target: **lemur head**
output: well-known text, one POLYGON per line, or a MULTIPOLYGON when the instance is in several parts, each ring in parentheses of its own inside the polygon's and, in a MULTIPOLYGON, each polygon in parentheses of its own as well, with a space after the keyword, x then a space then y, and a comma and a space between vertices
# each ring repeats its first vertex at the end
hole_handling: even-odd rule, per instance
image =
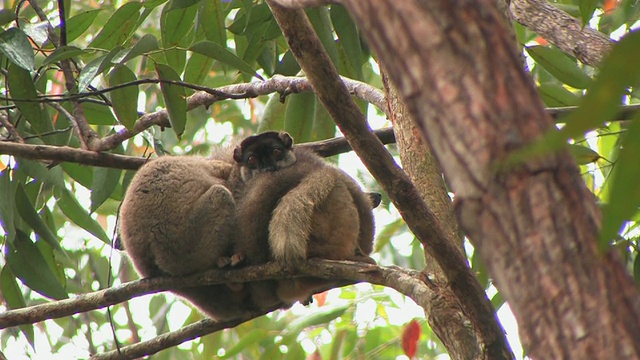
POLYGON ((272 172, 292 165, 297 161, 292 149, 293 139, 287 132, 280 132, 270 131, 248 137, 241 142, 234 150, 233 157, 236 162, 241 166, 241 174, 244 181, 247 181, 257 174, 263 172, 272 172))

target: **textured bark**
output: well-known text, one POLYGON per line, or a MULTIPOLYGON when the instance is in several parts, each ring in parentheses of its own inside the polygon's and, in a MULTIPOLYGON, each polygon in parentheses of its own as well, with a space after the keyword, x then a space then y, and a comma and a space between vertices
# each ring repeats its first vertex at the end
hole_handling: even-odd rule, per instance
POLYGON ((521 69, 517 53, 492 1, 440 0, 368 1, 344 0, 383 64, 440 162, 450 186, 455 193, 461 226, 479 251, 497 285, 509 303, 520 325, 521 337, 531 357, 554 359, 640 359, 640 297, 632 279, 614 253, 600 254, 596 248, 600 214, 573 161, 566 152, 545 156, 509 170, 498 171, 501 159, 552 128, 551 119, 545 112, 531 80, 521 69))
POLYGON ((509 359, 513 357, 492 306, 482 288, 468 266, 467 260, 456 247, 448 240, 444 230, 433 213, 426 205, 408 177, 397 165, 389 153, 375 137, 368 126, 365 118, 342 82, 306 16, 302 10, 288 10, 279 5, 277 0, 266 0, 287 41, 290 49, 308 78, 322 104, 328 111, 357 154, 390 198, 404 219, 407 225, 442 268, 462 310, 469 319, 479 337, 482 352, 481 357, 488 359, 509 359))
POLYGON ((537 33, 555 46, 586 64, 596 67, 610 51, 612 44, 611 40, 605 35, 587 26, 583 27, 581 21, 573 17, 544 0, 511 0, 510 8, 514 19, 521 24, 537 33))
MULTIPOLYGON (((397 95, 397 89, 388 82, 383 72, 383 82, 387 96, 390 118, 392 122, 395 135, 403 168, 416 187, 422 198, 439 221, 446 234, 448 241, 453 243, 463 255, 463 238, 459 230, 452 203, 448 195, 442 176, 442 172, 439 165, 425 142, 417 124, 397 95)), ((433 257, 425 250, 425 257, 426 263, 424 271, 437 287, 428 300, 425 311, 429 325, 443 343, 451 359, 477 359, 481 353, 480 344, 472 327, 468 326, 470 320, 464 315, 454 294, 446 280, 446 276, 433 257)))

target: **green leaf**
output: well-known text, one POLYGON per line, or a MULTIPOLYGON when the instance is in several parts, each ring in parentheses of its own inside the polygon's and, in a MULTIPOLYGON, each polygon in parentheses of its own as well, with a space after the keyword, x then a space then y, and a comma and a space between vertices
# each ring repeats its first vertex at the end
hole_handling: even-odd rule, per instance
POLYGON ((178 45, 183 39, 193 28, 197 11, 196 2, 180 0, 173 0, 165 5, 162 12, 160 25, 162 37, 162 43, 165 48, 167 48, 178 45))
POLYGON ((133 48, 124 50, 114 58, 114 61, 124 64, 126 62, 139 56, 155 50, 159 49, 157 38, 151 34, 146 34, 137 41, 133 48))
POLYGON ((114 125, 118 123, 116 119, 113 115, 108 106, 91 102, 83 102, 83 109, 86 117, 89 124, 96 125, 114 125))
MULTIPOLYGON (((136 85, 130 85, 125 87, 113 90, 110 92, 110 96, 114 111, 121 124, 123 124, 127 129, 132 130, 138 117, 137 109, 138 101, 139 87, 136 85)), ((132 82, 137 80, 136 76, 126 65, 116 65, 109 75, 109 86, 112 87, 123 84, 132 82)))
POLYGON ((69 43, 77 38, 81 35, 91 26, 98 15, 103 9, 96 9, 82 12, 68 19, 66 23, 67 33, 67 43, 69 43))
POLYGON ((11 268, 12 272, 27 286, 33 290, 46 297, 58 300, 66 299, 68 296, 64 288, 48 264, 38 248, 24 232, 18 230, 15 243, 9 245, 7 253, 7 262, 11 268))
POLYGON ((87 53, 87 50, 80 49, 74 46, 63 46, 58 48, 48 56, 44 60, 42 65, 45 66, 54 63, 60 62, 60 61, 76 57, 87 53))
POLYGON ((208 77, 213 64, 214 60, 206 56, 197 53, 193 53, 190 57, 187 63, 184 74, 184 78, 185 82, 193 84, 202 84, 204 80, 208 77))
POLYGON ((268 21, 273 18, 271 11, 266 3, 262 3, 255 6, 249 7, 247 11, 236 18, 233 22, 227 29, 231 32, 237 35, 241 35, 250 32, 255 28, 261 24, 268 21))
POLYGON ((222 359, 230 358, 239 354, 249 345, 261 342, 271 336, 267 330, 261 329, 254 329, 247 334, 243 336, 230 348, 226 350, 224 356, 219 357, 222 359))
POLYGON ((246 62, 225 48, 213 42, 205 40, 197 43, 190 47, 189 50, 207 56, 239 70, 247 74, 258 78, 262 80, 262 77, 256 73, 254 69, 246 62))
POLYGON ((587 26, 593 15, 598 3, 598 0, 580 0, 579 3, 579 8, 583 26, 587 26))
POLYGON ((32 203, 30 201, 21 183, 16 188, 15 197, 15 201, 17 212, 21 217, 39 236, 42 239, 48 243, 57 250, 62 251, 59 243, 59 239, 38 214, 32 203))
POLYGON ((259 122, 258 132, 262 132, 270 130, 276 131, 279 130, 284 129, 284 124, 285 114, 287 106, 280 102, 280 94, 276 93, 270 95, 269 99, 266 104, 261 118, 259 122))
POLYGON ((326 7, 314 7, 305 11, 315 31, 328 54, 334 65, 338 66, 338 53, 334 37, 333 29, 328 8, 326 7))
POLYGON ((344 53, 344 56, 340 56, 340 60, 343 64, 344 74, 358 80, 364 80, 362 69, 364 63, 362 51, 362 46, 356 24, 351 18, 345 7, 340 5, 332 5, 330 11, 331 20, 339 40, 338 45, 344 53))
POLYGON ((140 15, 141 3, 132 1, 124 4, 117 10, 113 14, 99 33, 87 47, 100 48, 110 50, 119 45, 123 45, 135 29, 136 23, 140 15))
POLYGON ((11 63, 7 71, 7 84, 9 88, 9 93, 17 107, 26 120, 33 128, 38 133, 43 133, 51 130, 53 125, 43 122, 43 115, 40 103, 32 101, 38 99, 36 88, 29 71, 28 71, 11 63))
POLYGON ((225 20, 227 12, 222 1, 205 1, 200 4, 196 26, 204 32, 206 39, 219 44, 226 44, 227 36, 225 25, 225 20))
POLYGON ((32 178, 42 183, 48 184, 62 188, 64 185, 63 174, 61 169, 57 167, 47 168, 46 166, 39 162, 22 158, 17 158, 18 168, 28 175, 32 178))
POLYGON ((10 178, 11 169, 7 166, 0 174, 0 222, 9 241, 13 241, 15 234, 15 227, 14 223, 15 211, 15 188, 10 178))
POLYGON ((622 98, 627 88, 636 85, 640 82, 640 66, 636 63, 640 57, 640 32, 636 31, 626 35, 615 45, 607 58, 602 64, 597 80, 590 88, 578 109, 570 113, 566 118, 566 126, 560 130, 560 138, 557 142, 564 143, 564 139, 580 135, 589 130, 602 126, 605 122, 609 121, 618 113, 622 98))
POLYGON ((601 156, 597 152, 586 146, 579 145, 573 144, 569 144, 568 147, 569 152, 574 158, 579 165, 583 165, 595 162, 601 158, 601 156))
POLYGON ((600 249, 605 250, 618 232, 623 224, 637 212, 640 205, 640 188, 638 185, 640 182, 640 140, 640 115, 636 115, 630 123, 629 129, 622 139, 619 154, 614 168, 611 175, 609 187, 609 201, 603 212, 602 227, 599 242, 600 249))
POLYGON ((351 305, 349 304, 331 307, 327 306, 320 308, 318 311, 306 316, 301 317, 289 323, 286 329, 282 333, 283 338, 282 342, 286 345, 289 341, 295 341, 298 335, 307 327, 325 324, 343 315, 351 305))
MULTIPOLYGON (((160 86, 165 104, 169 117, 169 121, 175 134, 180 138, 185 129, 187 105, 186 102, 186 93, 184 87, 178 85, 170 84, 162 82, 160 86)), ((158 63, 156 66, 156 70, 158 77, 162 80, 180 81, 180 78, 176 71, 167 65, 158 63)))
POLYGON ((122 170, 110 168, 96 167, 93 173, 93 179, 91 187, 91 213, 95 212, 101 204, 102 205, 107 200, 117 187, 122 170))
POLYGON ((579 104, 581 98, 577 95, 569 91, 562 86, 554 83, 543 83, 538 87, 538 91, 544 103, 549 107, 556 107, 575 106, 579 104))
POLYGON ((96 58, 87 64, 81 71, 78 77, 78 92, 83 92, 86 88, 93 80, 96 76, 113 65, 112 60, 121 50, 119 46, 111 50, 108 54, 96 58))
POLYGON ((317 101, 316 97, 314 93, 300 93, 293 96, 289 96, 287 100, 287 107, 285 112, 284 129, 286 131, 294 138, 297 143, 305 142, 310 140, 315 120, 317 101))
POLYGON ((591 83, 591 78, 577 65, 576 60, 571 58, 559 49, 542 46, 525 47, 527 51, 536 62, 547 70, 552 75, 562 82, 576 89, 586 89, 591 83))
POLYGON ((0 9, 0 26, 3 26, 12 22, 16 20, 17 19, 15 11, 12 11, 11 9, 5 8, 7 9, 0 9))
POLYGON ((88 212, 81 206, 73 195, 66 189, 62 189, 57 197, 56 196, 58 206, 61 210, 72 222, 90 233, 107 244, 112 242, 100 224, 90 216, 88 212))
MULTIPOLYGON (((9 309, 17 309, 26 307, 26 303, 18 285, 15 276, 11 270, 10 266, 5 265, 0 273, 0 289, 3 295, 5 301, 9 309)), ((28 340, 32 347, 34 347, 34 334, 33 325, 20 325, 20 329, 28 340)))
POLYGON ((11 62, 20 67, 28 71, 35 69, 35 57, 34 52, 28 37, 21 29, 13 27, 0 34, 0 52, 4 53, 11 62))
POLYGON ((91 187, 93 176, 93 169, 90 167, 82 165, 76 163, 66 162, 62 162, 60 165, 65 172, 74 180, 81 185, 87 189, 90 189, 91 187))

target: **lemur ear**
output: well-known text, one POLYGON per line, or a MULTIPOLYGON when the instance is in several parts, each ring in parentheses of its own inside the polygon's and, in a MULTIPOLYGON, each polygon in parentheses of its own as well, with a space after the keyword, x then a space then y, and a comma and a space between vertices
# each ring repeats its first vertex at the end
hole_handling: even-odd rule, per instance
POLYGON ((366 193, 366 194, 372 206, 372 208, 376 208, 377 207, 381 204, 382 196, 380 193, 372 192, 371 192, 366 193))
POLYGON ((235 147, 233 153, 233 159, 238 163, 242 163, 243 159, 242 158, 242 147, 239 145, 235 147))
POLYGON ((290 149, 293 145, 293 138, 287 132, 281 131, 278 135, 279 135, 279 137, 284 144, 287 149, 290 149))

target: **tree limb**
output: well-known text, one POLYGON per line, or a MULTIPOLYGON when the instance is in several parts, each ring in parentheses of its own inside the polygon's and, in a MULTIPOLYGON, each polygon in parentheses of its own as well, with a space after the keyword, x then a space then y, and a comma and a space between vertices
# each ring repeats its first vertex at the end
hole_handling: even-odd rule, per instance
POLYGON ((272 263, 229 270, 212 270, 184 277, 155 277, 133 281, 114 287, 90 293, 81 294, 73 298, 7 311, 0 314, 0 329, 25 324, 32 324, 40 321, 68 316, 117 304, 140 296, 158 292, 186 287, 234 282, 244 282, 310 276, 332 279, 344 279, 356 282, 364 281, 393 288, 411 298, 420 305, 424 305, 425 294, 432 290, 426 285, 435 286, 419 272, 394 266, 384 267, 359 262, 310 259, 306 264, 302 264, 294 274, 290 267, 272 263))
POLYGON ((598 31, 587 26, 583 26, 580 20, 574 18, 545 0, 511 0, 510 8, 513 18, 522 25, 532 30, 563 51, 575 57, 583 63, 592 66, 597 67, 604 58, 611 51, 612 41, 607 36, 598 31))
POLYGON ((495 359, 512 357, 504 332, 497 319, 492 306, 482 288, 467 265, 467 260, 447 238, 434 213, 428 208, 407 176, 398 166, 389 153, 371 132, 364 116, 351 98, 313 29, 303 10, 290 10, 283 7, 275 0, 266 0, 286 39, 292 52, 314 88, 318 97, 365 165, 391 199, 409 227, 431 255, 436 259, 443 270, 465 314, 469 318, 477 332, 489 357, 495 359))

